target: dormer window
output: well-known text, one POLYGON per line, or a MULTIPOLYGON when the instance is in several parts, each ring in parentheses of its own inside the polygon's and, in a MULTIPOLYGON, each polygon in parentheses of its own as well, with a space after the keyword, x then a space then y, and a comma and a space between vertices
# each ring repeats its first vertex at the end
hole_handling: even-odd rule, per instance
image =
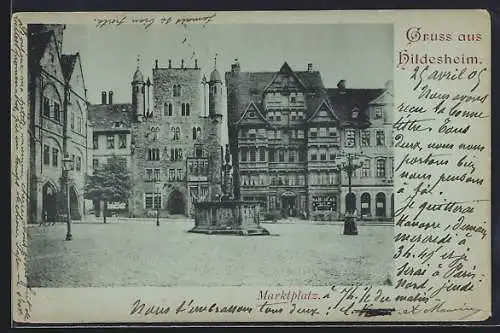
POLYGON ((375 109, 375 119, 383 119, 384 117, 384 111, 382 107, 383 106, 376 106, 375 109))
POLYGON ((359 109, 358 107, 354 107, 352 110, 351 116, 353 120, 357 120, 359 116, 359 109))
POLYGON ((114 128, 117 128, 121 127, 121 123, 119 122, 114 122, 113 125, 114 128))

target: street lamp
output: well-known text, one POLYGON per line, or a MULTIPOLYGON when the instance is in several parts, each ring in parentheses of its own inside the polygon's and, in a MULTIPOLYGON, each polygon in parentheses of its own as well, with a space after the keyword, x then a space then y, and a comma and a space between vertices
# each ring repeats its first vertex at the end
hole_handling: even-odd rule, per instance
POLYGON ((156 226, 158 226, 160 225, 159 220, 159 209, 161 202, 161 198, 158 203, 157 205, 156 203, 156 199, 157 198, 160 196, 159 186, 157 186, 156 189, 156 197, 154 203, 156 207, 156 226))
MULTIPOLYGON (((354 163, 354 158, 364 155, 359 155, 351 153, 347 153, 345 156, 346 158, 346 162, 342 162, 337 164, 336 171, 341 174, 342 171, 345 171, 348 177, 348 192, 346 202, 346 212, 344 220, 344 235, 357 235, 358 233, 357 227, 355 219, 356 217, 354 213, 355 207, 355 198, 352 192, 352 176, 356 169, 361 168, 362 164, 360 163, 354 163)), ((336 159, 340 161, 340 158, 336 159)))
POLYGON ((67 212, 67 218, 66 220, 67 224, 67 228, 66 241, 72 240, 71 227, 70 205, 69 184, 69 171, 73 170, 74 165, 74 161, 70 158, 67 152, 62 160, 63 173, 62 176, 63 184, 63 188, 65 195, 65 200, 66 206, 65 208, 67 212))

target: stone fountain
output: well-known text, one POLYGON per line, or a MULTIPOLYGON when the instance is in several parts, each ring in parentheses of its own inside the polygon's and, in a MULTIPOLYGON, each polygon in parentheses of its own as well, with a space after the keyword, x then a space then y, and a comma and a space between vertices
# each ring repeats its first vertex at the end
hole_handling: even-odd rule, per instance
POLYGON ((270 233, 264 228, 260 226, 260 203, 257 201, 249 201, 235 200, 233 196, 234 191, 231 180, 231 172, 232 168, 230 155, 228 145, 226 145, 225 154, 225 162, 223 166, 223 177, 222 196, 220 196, 220 200, 199 202, 194 203, 195 211, 195 226, 188 232, 211 234, 227 234, 244 236, 261 235, 269 235, 270 233))

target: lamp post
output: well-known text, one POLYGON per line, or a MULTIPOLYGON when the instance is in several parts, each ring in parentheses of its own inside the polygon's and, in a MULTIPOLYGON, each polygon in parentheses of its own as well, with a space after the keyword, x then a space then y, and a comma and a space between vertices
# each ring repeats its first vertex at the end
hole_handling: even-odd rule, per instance
POLYGON ((156 202, 156 198, 158 198, 160 196, 159 185, 157 185, 156 190, 155 207, 156 205, 156 226, 160 226, 159 219, 159 209, 161 202, 161 198, 158 203, 157 205, 156 202))
POLYGON ((73 170, 73 165, 74 161, 68 156, 67 152, 62 160, 63 174, 62 173, 63 186, 65 197, 65 207, 67 214, 67 220, 66 218, 67 228, 66 241, 72 240, 71 225, 70 206, 69 183, 69 171, 73 170))
POLYGON ((357 235, 358 233, 356 222, 356 217, 354 213, 355 207, 354 195, 352 192, 352 176, 356 169, 361 168, 362 164, 358 163, 354 163, 353 158, 364 155, 359 155, 351 153, 347 153, 345 156, 347 161, 338 164, 336 170, 338 172, 345 171, 347 175, 348 179, 348 192, 346 202, 346 212, 344 220, 344 235, 357 235))

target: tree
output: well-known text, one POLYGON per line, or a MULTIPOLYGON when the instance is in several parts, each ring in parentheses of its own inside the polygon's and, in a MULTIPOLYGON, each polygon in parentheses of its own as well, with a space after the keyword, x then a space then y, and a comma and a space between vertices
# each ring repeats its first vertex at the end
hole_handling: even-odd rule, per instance
POLYGON ((132 185, 131 176, 125 165, 120 158, 114 156, 109 159, 107 163, 94 170, 93 175, 89 175, 86 180, 84 198, 91 200, 104 203, 103 215, 104 223, 106 223, 107 205, 110 202, 123 202, 128 200, 132 189, 132 185))

